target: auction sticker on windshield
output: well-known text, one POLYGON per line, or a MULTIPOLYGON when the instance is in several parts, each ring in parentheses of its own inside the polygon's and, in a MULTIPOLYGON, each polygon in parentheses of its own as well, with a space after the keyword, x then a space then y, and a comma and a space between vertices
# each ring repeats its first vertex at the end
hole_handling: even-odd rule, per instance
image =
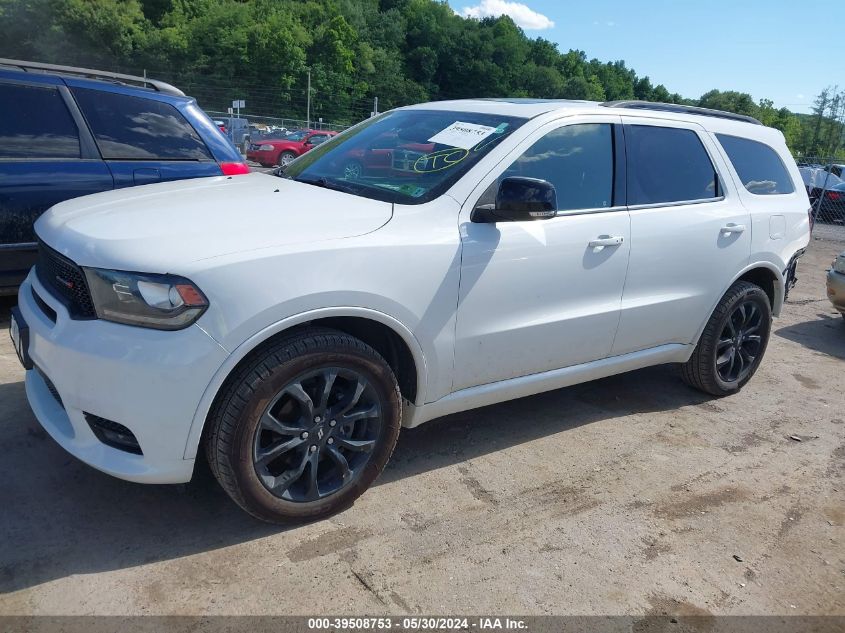
POLYGON ((499 128, 476 124, 457 121, 428 139, 428 142, 437 143, 467 150, 471 149, 477 144, 496 132, 499 128))

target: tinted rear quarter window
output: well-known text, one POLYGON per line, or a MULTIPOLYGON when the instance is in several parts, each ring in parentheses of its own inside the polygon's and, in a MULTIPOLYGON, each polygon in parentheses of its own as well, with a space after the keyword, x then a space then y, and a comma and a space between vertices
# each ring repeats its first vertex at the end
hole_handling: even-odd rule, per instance
POLYGON ((95 90, 75 88, 73 93, 94 135, 104 159, 121 160, 208 160, 212 158, 201 138, 180 112, 170 104, 155 100, 95 90))
POLYGON ((639 125, 625 125, 627 164, 628 205, 672 203, 719 197, 718 177, 708 155, 697 134, 693 130, 675 128, 639 125))
POLYGON ((66 106, 57 88, 0 83, 0 158, 80 158, 80 146, 77 127, 66 106))
POLYGON ((792 180, 785 166, 777 153, 774 149, 763 143, 743 138, 728 135, 716 134, 717 138, 727 154, 745 188, 751 193, 759 195, 790 194, 794 191, 792 180))

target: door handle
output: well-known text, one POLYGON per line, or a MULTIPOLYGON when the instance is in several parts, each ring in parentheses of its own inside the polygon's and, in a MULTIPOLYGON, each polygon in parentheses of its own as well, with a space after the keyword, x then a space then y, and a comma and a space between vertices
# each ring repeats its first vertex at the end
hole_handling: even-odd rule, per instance
POLYGON ((599 237, 589 242, 588 246, 592 248, 598 248, 621 245, 625 239, 621 236, 599 236, 599 237))
POLYGON ((732 223, 729 223, 721 228, 721 232, 725 234, 730 234, 734 233, 739 234, 745 231, 746 228, 745 225, 732 223))

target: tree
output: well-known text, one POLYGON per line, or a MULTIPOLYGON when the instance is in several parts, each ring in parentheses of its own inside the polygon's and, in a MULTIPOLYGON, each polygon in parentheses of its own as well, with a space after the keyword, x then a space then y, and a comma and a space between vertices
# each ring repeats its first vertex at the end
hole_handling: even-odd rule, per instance
POLYGON ((557 44, 542 38, 528 38, 510 17, 463 19, 444 0, 0 0, 0 39, 4 44, 4 56, 143 73, 171 82, 196 97, 203 108, 222 110, 236 98, 247 99, 249 112, 300 118, 305 117, 307 72, 311 69, 311 115, 345 125, 367 116, 377 95, 382 109, 427 100, 469 97, 516 96, 604 100, 635 99, 696 105, 751 115, 783 131, 790 148, 834 153, 842 144, 845 95, 829 87, 816 98, 813 116, 794 114, 764 99, 756 103, 746 92, 713 90, 690 100, 626 66, 624 61, 603 62, 579 50, 560 51, 557 44))
POLYGON ((713 109, 721 110, 754 117, 758 116, 758 108, 750 94, 733 91, 728 91, 722 92, 718 90, 712 90, 702 95, 698 102, 697 106, 713 109))

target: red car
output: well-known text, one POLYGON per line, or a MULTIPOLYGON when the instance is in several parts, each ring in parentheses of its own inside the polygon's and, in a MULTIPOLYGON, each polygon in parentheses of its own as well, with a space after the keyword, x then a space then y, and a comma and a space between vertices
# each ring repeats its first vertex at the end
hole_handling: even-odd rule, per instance
POLYGON ((247 153, 247 159, 258 163, 265 167, 271 167, 277 165, 285 167, 298 157, 337 134, 333 131, 307 130, 300 130, 289 135, 282 139, 272 139, 260 141, 249 146, 247 153))
POLYGON ((418 177, 426 156, 433 152, 435 145, 431 143, 414 143, 404 142, 394 134, 386 134, 379 138, 381 148, 377 149, 361 150, 352 150, 346 154, 343 166, 344 177, 348 179, 355 179, 368 176, 386 176, 394 178, 411 177, 418 177))

